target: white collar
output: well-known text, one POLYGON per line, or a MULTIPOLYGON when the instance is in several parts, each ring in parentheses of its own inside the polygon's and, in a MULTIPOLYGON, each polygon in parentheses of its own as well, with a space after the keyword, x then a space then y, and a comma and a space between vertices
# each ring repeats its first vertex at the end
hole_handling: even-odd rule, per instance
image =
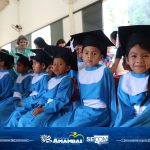
POLYGON ((104 66, 99 67, 98 69, 90 71, 85 70, 85 68, 79 71, 79 76, 78 79, 79 77, 79 82, 82 84, 89 84, 96 83, 102 79, 104 73, 104 69, 107 67, 104 66))
POLYGON ((32 84, 34 84, 40 80, 43 76, 48 75, 46 73, 44 74, 36 74, 34 75, 32 80, 32 84))
POLYGON ((62 81, 62 79, 66 77, 67 76, 64 76, 60 78, 54 78, 56 77, 51 78, 48 82, 48 88, 49 90, 52 89, 62 81))
POLYGON ((9 72, 0 72, 0 79, 1 79, 7 74, 9 74, 9 72))
POLYGON ((148 81, 149 76, 144 77, 142 78, 138 78, 132 75, 130 71, 129 73, 128 73, 124 75, 123 74, 122 84, 122 88, 124 92, 130 95, 134 96, 143 92, 146 92, 147 91, 147 87, 148 81))

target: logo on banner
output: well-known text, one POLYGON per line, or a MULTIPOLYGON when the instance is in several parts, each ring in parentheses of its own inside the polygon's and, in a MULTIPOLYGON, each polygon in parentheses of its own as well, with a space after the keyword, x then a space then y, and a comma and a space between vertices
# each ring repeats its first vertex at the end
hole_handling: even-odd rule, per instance
POLYGON ((47 143, 62 144, 80 144, 84 142, 84 136, 81 134, 76 133, 78 132, 72 132, 69 136, 68 138, 61 137, 53 138, 49 135, 41 135, 40 139, 41 137, 41 142, 43 143, 47 143))
POLYGON ((50 135, 41 135, 40 138, 41 138, 41 142, 44 143, 52 143, 52 140, 50 135))
POLYGON ((87 142, 93 142, 97 144, 108 144, 109 140, 109 136, 107 135, 95 135, 92 137, 87 137, 87 142))

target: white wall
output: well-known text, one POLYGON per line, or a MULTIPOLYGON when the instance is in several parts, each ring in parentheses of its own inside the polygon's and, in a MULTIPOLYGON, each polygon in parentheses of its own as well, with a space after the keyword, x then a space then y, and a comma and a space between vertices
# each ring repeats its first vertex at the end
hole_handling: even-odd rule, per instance
MULTIPOLYGON (((69 10, 67 0, 20 0, 18 3, 17 0, 10 0, 10 4, 2 11, 0 13, 0 32, 1 30, 0 39, 0 46, 2 46, 14 40, 18 37, 19 33, 15 31, 15 30, 10 27, 11 24, 17 24, 22 25, 23 29, 20 33, 25 35, 30 33, 57 20, 66 16, 69 14, 69 10)), ((73 10, 75 11, 80 9, 98 0, 72 0, 74 1, 73 6, 73 10)), ((68 29, 68 23, 65 21, 63 21, 65 26, 64 27, 65 31, 64 32, 64 37, 66 37, 66 41, 67 40, 71 30, 70 27, 68 29)), ((79 19, 80 23, 74 27, 74 32, 81 32, 82 28, 81 21, 81 15, 79 19)), ((74 18, 76 18, 75 20, 77 20, 76 15, 74 18)))
POLYGON ((82 8, 95 2, 99 0, 73 0, 75 1, 74 4, 74 11, 78 10, 82 8))
POLYGON ((0 46, 4 45, 14 40, 16 36, 17 37, 19 35, 18 32, 16 32, 13 28, 12 30, 11 24, 17 24, 18 22, 18 15, 17 17, 18 7, 16 1, 17 0, 10 0, 10 4, 4 9, 2 9, 4 10, 0 12, 0 46))

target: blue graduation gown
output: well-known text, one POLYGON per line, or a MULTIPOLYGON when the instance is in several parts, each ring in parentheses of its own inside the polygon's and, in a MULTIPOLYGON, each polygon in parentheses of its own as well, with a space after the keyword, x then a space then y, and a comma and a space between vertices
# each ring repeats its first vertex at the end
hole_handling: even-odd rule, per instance
POLYGON ((32 92, 29 96, 29 97, 22 99, 23 107, 26 109, 30 110, 36 107, 40 97, 42 97, 42 94, 43 96, 47 88, 47 84, 49 80, 50 76, 49 77, 48 73, 43 72, 45 73, 35 74, 34 74, 33 78, 32 78, 30 90, 32 92))
POLYGON ((104 66, 98 65, 99 66, 91 67, 87 67, 79 71, 78 79, 79 85, 79 90, 81 102, 81 105, 75 109, 72 113, 68 113, 59 119, 55 121, 52 125, 54 127, 60 127, 64 126, 71 127, 90 127, 103 126, 101 127, 107 126, 111 126, 114 122, 116 115, 116 110, 117 112, 116 105, 116 97, 115 93, 114 80, 112 74, 108 68, 104 66))
MULTIPOLYGON (((142 126, 142 125, 147 119, 148 114, 150 114, 150 102, 148 101, 143 105, 145 106, 140 107, 141 104, 147 95, 147 85, 149 76, 149 72, 146 72, 141 74, 137 74, 133 72, 129 72, 121 77, 119 82, 118 91, 119 109, 115 123, 114 127, 118 127, 122 126, 126 127, 135 126, 142 126)), ((148 119, 149 120, 150 122, 150 119, 148 119)))
POLYGON ((82 59, 78 58, 77 60, 78 70, 80 70, 85 67, 85 65, 82 59))
POLYGON ((9 70, 9 71, 14 82, 15 82, 18 76, 13 68, 9 70))
POLYGON ((3 126, 4 123, 7 119, 11 113, 15 108, 12 104, 11 106, 12 103, 10 99, 8 99, 12 96, 13 92, 12 90, 14 83, 13 78, 12 80, 11 75, 9 71, 10 70, 0 70, 0 126, 3 126))
MULTIPOLYGON (((38 74, 34 74, 32 79, 31 82, 30 91, 30 95, 28 97, 24 97, 21 101, 23 104, 23 106, 21 107, 16 107, 16 109, 12 114, 10 117, 8 122, 6 126, 9 127, 16 127, 18 125, 18 121, 22 115, 23 115, 29 111, 35 108, 38 104, 37 104, 39 100, 39 99, 44 93, 45 92, 47 83, 49 79, 49 77, 47 73, 42 73, 38 74)), ((24 96, 28 93, 23 93, 25 94, 24 96)))
POLYGON ((20 74, 16 80, 15 84, 14 85, 13 90, 14 94, 13 92, 13 97, 18 97, 16 98, 22 99, 28 97, 31 92, 30 89, 31 84, 30 86, 31 82, 32 78, 33 78, 33 74, 31 73, 27 73, 22 75, 21 76, 20 74))
POLYGON ((55 120, 62 115, 62 111, 64 112, 72 110, 71 99, 73 92, 73 85, 72 80, 71 80, 69 75, 63 75, 61 76, 57 76, 53 78, 50 79, 48 83, 47 91, 44 96, 45 97, 41 98, 38 104, 43 105, 44 112, 41 113, 36 116, 34 116, 32 115, 33 111, 28 112, 28 113, 21 117, 18 124, 19 127, 33 127, 46 126, 50 126, 51 123, 55 120))
MULTIPOLYGON (((19 75, 17 79, 16 80, 16 81, 12 90, 13 90, 13 96, 8 99, 13 103, 10 105, 14 105, 16 107, 18 102, 23 98, 27 97, 28 95, 29 97, 30 91, 30 86, 31 80, 33 76, 33 74, 29 73, 27 73, 23 75, 19 75)), ((5 127, 6 125, 11 117, 11 115, 5 123, 5 127)))

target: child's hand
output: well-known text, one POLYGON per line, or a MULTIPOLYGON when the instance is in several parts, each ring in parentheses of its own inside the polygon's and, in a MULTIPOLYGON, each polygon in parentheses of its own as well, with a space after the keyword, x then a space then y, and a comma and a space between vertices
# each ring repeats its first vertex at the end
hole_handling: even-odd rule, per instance
POLYGON ((35 116, 41 113, 42 112, 44 112, 44 108, 43 110, 42 105, 39 105, 33 112, 32 114, 35 116))

